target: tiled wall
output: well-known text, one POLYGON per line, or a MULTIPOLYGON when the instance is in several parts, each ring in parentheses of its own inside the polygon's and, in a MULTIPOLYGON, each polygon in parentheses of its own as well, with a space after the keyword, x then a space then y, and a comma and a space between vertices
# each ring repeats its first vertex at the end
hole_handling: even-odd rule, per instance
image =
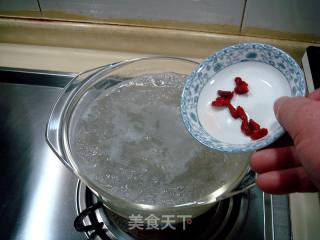
POLYGON ((320 0, 247 0, 247 1, 242 30, 243 33, 250 35, 252 34, 270 36, 270 35, 279 36, 285 38, 312 39, 316 39, 320 40, 320 0), (268 32, 263 30, 268 29, 268 32))
POLYGON ((172 28, 202 30, 206 31, 229 32, 240 33, 240 26, 245 4, 245 0, 108 0, 95 0, 91 1, 83 0, 71 0, 67 1, 63 0, 40 0, 43 17, 66 19, 64 18, 70 18, 82 20, 90 20, 139 25, 148 25, 172 28))
POLYGON ((42 11, 44 16, 48 16, 62 10, 68 13, 80 16, 93 17, 97 19, 103 19, 128 20, 133 19, 140 20, 147 19, 155 21, 159 20, 163 20, 202 23, 208 23, 232 25, 240 26, 245 0, 167 0, 115 0, 111 1, 99 0, 90 1, 84 0, 71 0, 67 1, 63 0, 40 0, 42 11))
POLYGON ((40 16, 39 6, 38 5, 37 0, 0 0, 0 14, 7 15, 27 16, 40 16))
POLYGON ((0 15, 35 16, 39 16, 46 18, 68 20, 103 22, 138 25, 156 26, 160 27, 228 33, 289 39, 320 42, 320 0, 204 0, 92 0, 90 1, 84 0, 0 0, 0 15))

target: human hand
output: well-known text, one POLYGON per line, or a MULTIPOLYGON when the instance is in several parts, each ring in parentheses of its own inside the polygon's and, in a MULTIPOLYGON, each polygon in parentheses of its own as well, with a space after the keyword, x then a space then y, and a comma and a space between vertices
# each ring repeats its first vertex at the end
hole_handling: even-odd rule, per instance
POLYGON ((296 192, 314 192, 320 190, 320 90, 316 90, 307 97, 282 97, 275 102, 274 109, 276 115, 279 122, 287 131, 291 138, 291 145, 284 147, 269 148, 255 152, 251 158, 251 168, 260 174, 257 179, 257 184, 260 189, 266 192, 276 194, 282 194, 296 192))

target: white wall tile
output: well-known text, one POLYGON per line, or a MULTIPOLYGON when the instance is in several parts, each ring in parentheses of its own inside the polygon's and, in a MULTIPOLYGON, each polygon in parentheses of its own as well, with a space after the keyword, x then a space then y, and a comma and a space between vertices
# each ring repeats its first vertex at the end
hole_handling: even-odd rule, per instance
POLYGON ((115 0, 111 1, 101 0, 94 0, 90 1, 84 0, 40 0, 41 6, 45 17, 46 12, 57 11, 95 17, 105 19, 132 19, 155 20, 164 20, 185 21, 199 23, 224 24, 240 26, 245 0, 115 0))
POLYGON ((248 28, 257 28, 268 29, 276 31, 291 33, 299 33, 320 35, 320 0, 248 0, 246 7, 243 28, 244 32, 248 28))

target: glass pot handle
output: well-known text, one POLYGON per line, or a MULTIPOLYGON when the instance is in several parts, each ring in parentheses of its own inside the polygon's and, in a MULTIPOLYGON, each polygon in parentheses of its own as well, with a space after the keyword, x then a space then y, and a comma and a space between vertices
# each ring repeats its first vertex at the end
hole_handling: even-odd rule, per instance
POLYGON ((255 180, 256 182, 256 174, 254 171, 250 170, 249 171, 244 177, 238 186, 234 191, 224 194, 216 199, 216 201, 220 201, 231 197, 238 194, 245 192, 256 185, 255 180))
POLYGON ((63 116, 63 111, 65 103, 65 100, 67 100, 69 94, 66 94, 66 92, 63 92, 56 103, 52 111, 46 127, 46 139, 48 144, 53 151, 58 157, 64 165, 70 169, 72 169, 70 164, 63 156, 63 155, 60 143, 61 139, 60 127, 61 125, 61 120, 63 116))
POLYGON ((74 95, 83 84, 92 79, 101 72, 109 71, 114 67, 121 64, 120 62, 114 63, 99 67, 79 74, 73 79, 69 83, 63 90, 62 94, 60 96, 53 109, 47 124, 46 133, 46 139, 48 144, 55 153, 58 156, 65 166, 72 170, 72 167, 68 160, 65 158, 62 149, 62 137, 61 128, 64 116, 64 110, 66 109, 68 102, 74 95))
POLYGON ((76 92, 83 82, 84 82, 100 70, 104 68, 102 67, 95 69, 87 71, 88 72, 81 73, 71 80, 68 85, 64 88, 62 93, 54 106, 47 124, 46 133, 46 139, 49 145, 65 166, 72 170, 71 164, 69 162, 64 156, 62 149, 62 133, 61 128, 64 117, 64 111, 66 108, 70 99, 76 92))

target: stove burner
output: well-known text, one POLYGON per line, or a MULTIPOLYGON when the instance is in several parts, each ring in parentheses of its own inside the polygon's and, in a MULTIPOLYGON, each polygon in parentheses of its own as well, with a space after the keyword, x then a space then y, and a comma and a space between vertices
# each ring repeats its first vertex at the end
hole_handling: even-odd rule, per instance
POLYGON ((192 223, 183 230, 182 223, 175 225, 176 231, 169 228, 162 230, 143 230, 135 229, 129 230, 128 225, 128 220, 114 213, 105 207, 91 191, 82 183, 78 180, 76 200, 78 217, 75 220, 74 225, 77 231, 84 232, 89 239, 116 240, 141 240, 148 239, 161 240, 165 239, 206 240, 216 240, 225 239, 232 240, 237 239, 237 236, 246 218, 248 207, 249 196, 247 192, 219 202, 212 209, 198 217, 192 219, 192 223))

